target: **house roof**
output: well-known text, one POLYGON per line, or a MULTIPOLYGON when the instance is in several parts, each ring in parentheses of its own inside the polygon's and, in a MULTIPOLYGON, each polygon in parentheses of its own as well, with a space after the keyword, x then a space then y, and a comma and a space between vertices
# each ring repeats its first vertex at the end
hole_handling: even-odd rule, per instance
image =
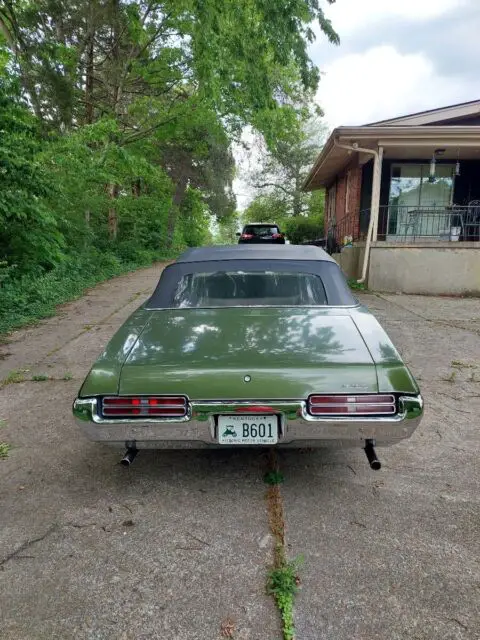
POLYGON ((333 131, 304 182, 303 190, 309 191, 330 185, 338 174, 342 172, 354 160, 361 165, 373 157, 368 151, 383 147, 386 158, 401 159, 423 159, 431 157, 435 150, 439 148, 446 149, 443 158, 452 159, 480 158, 480 100, 473 101, 403 116, 361 126, 339 127, 333 131), (347 149, 340 145, 352 146, 357 145, 358 149, 347 149), (473 124, 473 117, 477 123, 473 124))
POLYGON ((364 126, 395 125, 419 125, 419 126, 453 121, 457 119, 463 119, 480 115, 480 100, 475 100, 467 102, 419 112, 376 122, 368 124, 364 126))
POLYGON ((440 148, 445 150, 442 159, 450 160, 474 158, 480 159, 480 126, 452 126, 448 125, 434 126, 399 126, 387 125, 358 127, 339 127, 333 131, 307 177, 302 187, 305 192, 329 186, 338 174, 343 172, 350 164, 361 165, 374 157, 368 150, 375 151, 381 146, 384 150, 384 159, 412 159, 424 160, 431 157, 435 150, 440 148))

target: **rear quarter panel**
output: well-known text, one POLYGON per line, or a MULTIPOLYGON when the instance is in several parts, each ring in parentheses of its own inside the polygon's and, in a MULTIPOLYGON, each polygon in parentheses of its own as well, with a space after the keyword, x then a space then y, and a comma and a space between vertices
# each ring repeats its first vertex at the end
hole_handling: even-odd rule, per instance
POLYGON ((152 312, 144 310, 143 305, 133 313, 111 339, 102 353, 98 358, 87 376, 80 390, 79 397, 84 397, 107 394, 118 394, 121 369, 132 348, 141 334, 152 312))
POLYGON ((369 311, 366 307, 360 306, 351 311, 351 316, 357 327, 376 365, 378 381, 378 392, 388 392, 419 393, 419 389, 415 379, 387 334, 378 321, 369 311))

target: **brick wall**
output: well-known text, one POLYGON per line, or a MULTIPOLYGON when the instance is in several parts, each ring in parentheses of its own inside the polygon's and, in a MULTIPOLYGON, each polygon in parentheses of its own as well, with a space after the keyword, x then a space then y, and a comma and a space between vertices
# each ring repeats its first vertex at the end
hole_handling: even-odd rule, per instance
MULTIPOLYGON (((335 219, 336 239, 339 244, 343 244, 345 236, 353 236, 354 240, 358 238, 359 230, 359 221, 362 175, 362 166, 351 166, 343 173, 337 176, 336 184, 335 205, 335 219)), ((333 222, 329 220, 329 225, 333 222)))
POLYGON ((348 212, 351 222, 351 231, 349 235, 352 235, 355 240, 358 236, 359 232, 359 217, 360 211, 361 191, 362 171, 362 167, 355 167, 349 171, 349 201, 348 212))

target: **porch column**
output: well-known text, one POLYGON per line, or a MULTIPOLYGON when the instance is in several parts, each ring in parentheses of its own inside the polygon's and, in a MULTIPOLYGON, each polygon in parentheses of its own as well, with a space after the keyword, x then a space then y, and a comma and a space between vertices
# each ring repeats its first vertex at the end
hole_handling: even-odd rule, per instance
POLYGON ((381 177, 382 172, 383 156, 384 150, 382 146, 378 146, 378 156, 374 155, 374 162, 372 186, 371 215, 373 220, 372 231, 372 242, 376 242, 378 233, 378 224, 380 201, 381 177))

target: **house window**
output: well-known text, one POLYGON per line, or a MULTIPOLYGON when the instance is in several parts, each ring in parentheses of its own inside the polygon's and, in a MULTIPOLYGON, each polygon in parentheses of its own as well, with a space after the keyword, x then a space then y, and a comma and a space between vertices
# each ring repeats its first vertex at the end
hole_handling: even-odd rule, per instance
MULTIPOLYGON (((434 181, 430 183, 430 164, 397 163, 392 165, 389 200, 388 234, 401 234, 408 224, 410 212, 422 209, 439 211, 451 205, 453 200, 455 166, 450 164, 437 164, 434 181)), ((422 235, 422 228, 415 229, 416 235, 422 235)))

